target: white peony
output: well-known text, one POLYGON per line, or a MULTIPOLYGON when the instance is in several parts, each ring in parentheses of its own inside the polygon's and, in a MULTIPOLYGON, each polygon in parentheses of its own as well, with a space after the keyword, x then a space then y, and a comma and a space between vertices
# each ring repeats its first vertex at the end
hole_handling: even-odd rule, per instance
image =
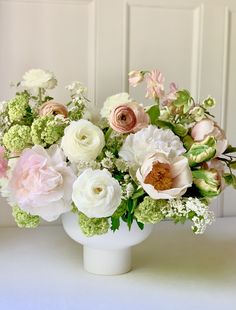
POLYGON ((72 199, 78 210, 85 214, 86 216, 91 217, 99 218, 111 216, 117 209, 121 202, 121 188, 118 181, 112 177, 112 175, 106 170, 93 170, 90 168, 84 171, 76 180, 73 185, 72 199))
POLYGON ((71 123, 65 130, 64 135, 62 139, 61 146, 65 154, 72 163, 77 163, 81 161, 86 161, 95 160, 102 150, 105 144, 104 134, 101 129, 93 124, 87 120, 82 119, 80 120, 71 122, 71 123))
POLYGON ((133 101, 128 93, 121 93, 114 95, 107 98, 103 105, 102 109, 101 109, 100 113, 103 118, 107 118, 109 117, 112 110, 117 106, 121 104, 127 103, 133 101))
POLYGON ((182 143, 178 136, 177 136, 169 129, 158 129, 156 126, 150 125, 148 127, 141 130, 134 134, 130 134, 126 139, 119 153, 120 157, 130 164, 129 165, 137 168, 141 166, 147 156, 156 152, 161 152, 166 154, 171 157, 175 157, 182 154, 186 151, 184 148, 182 143))
POLYGON ((23 81, 21 82, 21 86, 25 87, 29 89, 37 90, 39 88, 48 89, 52 89, 57 85, 57 81, 53 73, 50 72, 45 70, 39 69, 31 69, 25 73, 23 77, 23 81))

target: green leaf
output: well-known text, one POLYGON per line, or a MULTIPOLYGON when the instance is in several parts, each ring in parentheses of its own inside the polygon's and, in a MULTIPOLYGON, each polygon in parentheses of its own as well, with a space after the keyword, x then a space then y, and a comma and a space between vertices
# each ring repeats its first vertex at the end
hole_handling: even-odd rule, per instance
POLYGON ((235 190, 236 188, 236 176, 234 174, 226 173, 228 174, 224 174, 224 176, 223 176, 225 181, 227 185, 232 185, 235 190))
POLYGON ((230 168, 235 169, 236 169, 236 159, 235 161, 231 161, 229 164, 230 168))
POLYGON ((136 199, 144 195, 144 190, 141 188, 139 189, 133 194, 132 199, 136 199))
POLYGON ((178 124, 174 126, 173 129, 174 133, 179 136, 181 137, 185 137, 187 135, 188 131, 188 129, 184 126, 180 124, 178 124))
POLYGON ((162 120, 157 120, 156 125, 161 128, 168 128, 172 130, 173 132, 174 130, 174 125, 172 123, 162 120))
POLYGON ((229 145, 226 150, 225 150, 223 154, 233 153, 236 152, 236 147, 234 147, 230 145, 229 145))
POLYGON ((129 229, 130 231, 133 221, 133 214, 129 213, 128 212, 127 223, 129 229))
POLYGON ((115 217, 111 217, 111 230, 114 232, 119 229, 120 225, 120 218, 115 217))
POLYGON ((134 200, 130 199, 128 201, 128 210, 130 213, 133 212, 133 201, 134 200))
POLYGON ((140 222, 137 220, 136 219, 137 224, 142 231, 144 228, 144 224, 140 222))
POLYGON ((154 105, 153 105, 146 111, 149 116, 151 124, 153 125, 157 125, 157 122, 160 115, 160 109, 158 105, 156 104, 154 105))

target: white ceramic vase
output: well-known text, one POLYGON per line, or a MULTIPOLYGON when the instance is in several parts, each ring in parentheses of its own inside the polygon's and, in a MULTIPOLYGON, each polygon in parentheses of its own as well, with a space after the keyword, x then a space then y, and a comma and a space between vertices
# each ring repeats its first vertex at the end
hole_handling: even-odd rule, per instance
POLYGON ((75 241, 83 245, 83 259, 84 269, 90 273, 106 275, 116 275, 126 273, 131 270, 132 266, 131 259, 131 247, 142 242, 149 236, 154 226, 150 224, 145 226, 142 231, 135 222, 133 224, 130 231, 128 229, 127 224, 122 221, 119 230, 115 232, 110 231, 103 235, 90 237, 86 237, 81 230, 78 221, 78 216, 73 213, 67 213, 62 215, 62 222, 65 232, 75 241))

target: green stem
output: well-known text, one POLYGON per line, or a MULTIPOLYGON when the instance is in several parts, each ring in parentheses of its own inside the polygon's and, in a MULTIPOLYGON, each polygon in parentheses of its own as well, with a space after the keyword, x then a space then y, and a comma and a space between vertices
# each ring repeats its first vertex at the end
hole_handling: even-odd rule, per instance
POLYGON ((105 135, 105 141, 107 142, 113 130, 111 127, 109 127, 105 135))
POLYGON ((38 100, 39 106, 42 105, 42 88, 39 88, 38 95, 38 100))

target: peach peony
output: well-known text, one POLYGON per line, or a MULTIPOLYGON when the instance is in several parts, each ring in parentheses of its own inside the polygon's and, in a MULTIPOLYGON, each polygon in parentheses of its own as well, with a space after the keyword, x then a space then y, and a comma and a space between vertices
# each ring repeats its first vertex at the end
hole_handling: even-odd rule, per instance
POLYGON ((62 115, 66 118, 68 115, 68 111, 66 106, 60 103, 59 103, 52 101, 46 101, 39 109, 39 114, 40 116, 51 115, 62 115))
POLYGON ((51 221, 56 219, 63 213, 70 211, 71 205, 72 186, 76 178, 71 168, 67 166, 62 150, 56 145, 52 145, 47 151, 41 146, 37 145, 30 149, 25 149, 14 167, 9 184, 9 188, 17 205, 23 210, 33 215, 38 215, 47 221, 51 221))
POLYGON ((156 199, 171 199, 176 198, 182 196, 186 192, 187 188, 192 185, 192 176, 191 171, 189 167, 187 158, 183 156, 179 156, 172 158, 165 154, 166 153, 157 152, 146 158, 142 166, 137 171, 136 176, 140 183, 143 188, 151 198, 156 199))
POLYGON ((207 136, 212 136, 216 138, 217 142, 216 149, 216 153, 215 157, 217 157, 221 155, 226 149, 228 144, 224 131, 219 127, 217 123, 207 118, 205 118, 195 124, 191 131, 191 135, 194 140, 194 141, 199 142, 203 141, 207 136))
POLYGON ((114 108, 111 112, 109 119, 110 126, 116 131, 120 133, 134 133, 138 131, 143 128, 147 127, 149 122, 149 116, 144 110, 143 106, 139 104, 136 102, 129 102, 131 103, 122 104, 114 108))

